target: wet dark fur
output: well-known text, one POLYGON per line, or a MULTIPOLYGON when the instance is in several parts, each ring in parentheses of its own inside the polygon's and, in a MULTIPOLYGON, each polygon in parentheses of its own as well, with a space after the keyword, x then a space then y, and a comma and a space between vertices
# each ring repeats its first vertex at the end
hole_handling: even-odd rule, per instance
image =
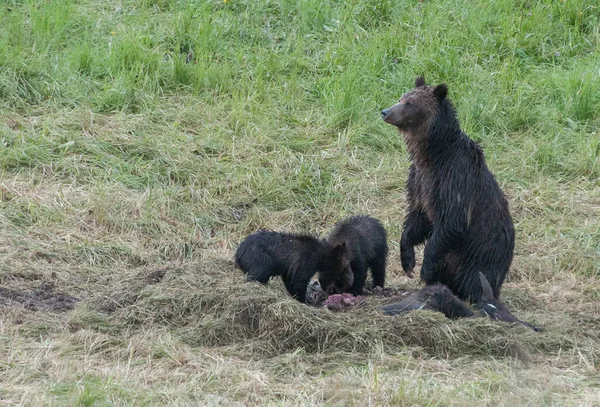
MULTIPOLYGON (((399 315, 414 310, 423 309, 442 312, 446 317, 455 319, 475 316, 476 314, 471 310, 467 304, 454 295, 449 288, 441 284, 435 284, 425 287, 417 292, 411 294, 401 302, 392 304, 382 307, 382 310, 385 315, 399 315)), ((480 316, 486 316, 494 320, 498 320, 511 323, 519 323, 538 332, 542 331, 540 329, 515 317, 500 301, 494 298, 491 286, 482 273, 478 273, 479 277, 480 285, 482 289, 482 296, 479 302, 473 306, 480 316)))
POLYGON ((239 246, 235 255, 235 265, 247 274, 247 281, 256 281, 266 284, 272 276, 281 276, 288 292, 300 302, 305 302, 308 283, 315 274, 319 272, 333 280, 342 277, 345 272, 350 273, 350 263, 347 257, 345 247, 341 245, 334 246, 311 235, 290 234, 267 231, 259 231, 248 236, 239 246))
MULTIPOLYGON (((338 281, 334 284, 336 288, 333 293, 340 293, 347 292, 357 296, 362 294, 370 267, 374 287, 378 286, 383 288, 385 283, 385 273, 388 250, 387 239, 387 234, 382 224, 376 219, 369 216, 353 216, 337 223, 332 232, 324 239, 334 246, 344 243, 348 252, 351 268, 354 278, 353 284, 345 286, 338 281)), ((326 283, 321 282, 322 287, 326 287, 326 283)))
POLYGON ((426 241, 421 278, 428 285, 443 283, 462 299, 477 303, 482 296, 477 274, 481 270, 491 285, 495 299, 499 298, 500 290, 508 272, 513 258, 515 233, 507 201, 487 165, 481 148, 462 131, 451 102, 446 98, 447 88, 444 84, 433 87, 425 85, 423 78, 417 78, 415 89, 402 97, 399 103, 382 112, 385 121, 398 127, 406 142, 412 162, 407 183, 408 201, 408 212, 405 218, 400 246, 402 267, 407 275, 412 276, 415 260, 414 247, 426 241))
POLYGON ((434 284, 409 295, 407 298, 398 303, 391 304, 383 307, 382 310, 385 315, 396 315, 405 313, 414 310, 423 309, 441 312, 449 318, 459 318, 470 317, 474 315, 473 311, 461 300, 453 294, 449 288, 441 284, 434 284))

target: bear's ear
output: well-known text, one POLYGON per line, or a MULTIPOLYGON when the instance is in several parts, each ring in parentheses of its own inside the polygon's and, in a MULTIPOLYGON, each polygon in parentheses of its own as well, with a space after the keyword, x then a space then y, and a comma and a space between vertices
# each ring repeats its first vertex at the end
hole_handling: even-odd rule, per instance
POLYGON ((415 87, 421 87, 425 85, 425 81, 423 76, 420 76, 416 78, 415 83, 415 87))
POLYGON ((447 96, 448 88, 446 84, 439 84, 441 85, 437 85, 434 89, 433 92, 436 97, 440 102, 444 100, 447 96))
POLYGON ((336 256, 341 257, 345 254, 346 250, 346 244, 347 243, 343 242, 334 247, 334 252, 336 256))

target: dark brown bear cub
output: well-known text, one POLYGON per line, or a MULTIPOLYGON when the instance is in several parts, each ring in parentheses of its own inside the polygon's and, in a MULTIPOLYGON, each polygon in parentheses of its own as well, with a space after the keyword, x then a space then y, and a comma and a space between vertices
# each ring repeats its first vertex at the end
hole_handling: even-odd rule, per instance
POLYGON ((424 78, 418 77, 413 90, 405 94, 396 105, 382 111, 383 120, 397 127, 404 138, 412 161, 407 184, 408 200, 408 210, 404 223, 400 246, 402 267, 407 275, 412 277, 415 264, 414 246, 426 242, 420 278, 428 285, 439 283, 445 284, 463 300, 477 302, 481 299, 482 291, 477 272, 482 272, 491 285, 494 297, 497 299, 513 258, 515 233, 507 202, 494 177, 487 167, 482 149, 461 130, 454 108, 447 98, 447 87, 444 83, 434 87, 425 85, 424 78))
POLYGON ((235 261, 236 266, 246 273, 247 280, 260 282, 266 284, 272 276, 281 276, 288 292, 300 302, 305 303, 307 289, 311 278, 318 272, 330 281, 340 280, 351 285, 353 278, 350 268, 350 262, 344 244, 332 245, 318 238, 308 235, 290 234, 267 231, 260 231, 250 235, 241 243, 236 252, 235 261))
MULTIPOLYGON (((345 245, 350 261, 351 270, 353 274, 353 283, 345 285, 343 281, 336 281, 329 293, 340 293, 347 292, 356 296, 361 295, 367 278, 367 272, 370 267, 373 280, 373 287, 378 287, 384 288, 385 278, 385 272, 388 250, 386 230, 378 220, 368 216, 353 216, 337 223, 332 232, 324 239, 332 246, 345 245)), ((323 287, 331 286, 328 280, 320 276, 319 281, 323 287)))

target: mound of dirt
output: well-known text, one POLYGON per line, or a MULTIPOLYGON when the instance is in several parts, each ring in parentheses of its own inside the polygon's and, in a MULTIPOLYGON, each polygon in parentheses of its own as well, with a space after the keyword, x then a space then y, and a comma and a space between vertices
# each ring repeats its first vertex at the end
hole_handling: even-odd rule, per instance
POLYGON ((0 304, 8 306, 21 306, 27 309, 36 311, 40 310, 45 311, 65 311, 72 310, 80 299, 54 292, 54 285, 49 283, 44 283, 38 290, 18 290, 0 287, 0 304))

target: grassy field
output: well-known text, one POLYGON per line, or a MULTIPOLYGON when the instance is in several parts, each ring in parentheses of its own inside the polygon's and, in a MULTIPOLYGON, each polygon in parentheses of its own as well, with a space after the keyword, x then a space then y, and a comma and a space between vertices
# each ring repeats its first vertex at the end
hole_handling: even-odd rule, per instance
POLYGON ((600 405, 600 6, 594 0, 441 0, 437 1, 201 0, 3 0, 0 9, 0 405, 39 406, 399 406, 600 405), (402 291, 420 286, 402 275, 397 244, 406 205, 404 188, 409 162, 401 137, 380 119, 379 111, 395 102, 422 73, 430 83, 447 82, 464 130, 483 146, 488 163, 509 199, 517 233, 515 261, 501 295, 514 314, 545 329, 543 333, 482 319, 451 321, 430 312, 415 312, 406 317, 384 318, 376 309, 385 299, 367 296, 367 306, 340 314, 304 306, 287 297, 279 280, 267 287, 246 284, 231 260, 242 237, 260 228, 326 233, 335 222, 350 214, 367 213, 383 220, 391 238, 388 285, 402 291))

